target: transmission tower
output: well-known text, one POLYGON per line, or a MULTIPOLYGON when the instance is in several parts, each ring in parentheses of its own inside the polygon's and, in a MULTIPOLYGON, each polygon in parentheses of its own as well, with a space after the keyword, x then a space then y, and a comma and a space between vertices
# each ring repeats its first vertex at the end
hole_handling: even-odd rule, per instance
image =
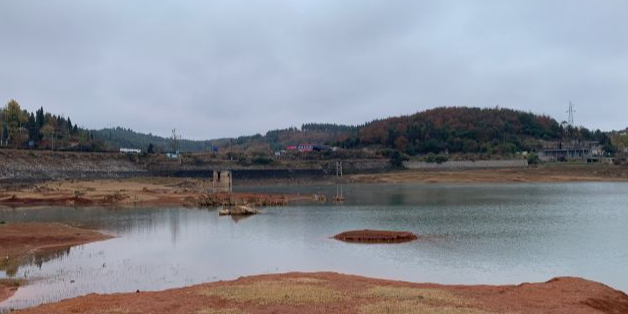
POLYGON ((572 102, 570 101, 569 105, 569 109, 567 112, 569 116, 568 119, 568 124, 573 127, 574 125, 574 112, 576 112, 574 109, 572 102))
POLYGON ((171 148, 173 153, 178 153, 179 151, 179 141, 181 137, 176 133, 176 129, 173 129, 172 131, 171 148))

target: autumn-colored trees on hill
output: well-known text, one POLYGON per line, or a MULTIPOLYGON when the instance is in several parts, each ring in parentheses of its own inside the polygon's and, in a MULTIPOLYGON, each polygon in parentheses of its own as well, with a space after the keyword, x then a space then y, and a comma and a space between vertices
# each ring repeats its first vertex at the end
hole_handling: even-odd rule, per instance
POLYGON ((479 153, 504 155, 521 151, 528 151, 539 148, 540 140, 559 140, 565 137, 568 132, 571 139, 580 139, 606 141, 606 135, 600 131, 592 132, 583 128, 563 127, 555 120, 549 117, 515 110, 498 108, 490 109, 459 107, 435 108, 434 109, 407 116, 397 117, 374 121, 363 126, 352 137, 337 143, 343 147, 350 148, 369 146, 376 146, 394 149, 413 155, 420 154, 447 152, 452 153, 479 153))
MULTIPOLYGON (((541 141, 575 141, 582 140, 599 141, 609 152, 614 150, 608 134, 559 123, 550 117, 515 110, 498 108, 489 109, 460 107, 442 107, 410 115, 378 120, 358 126, 310 123, 298 128, 294 127, 269 131, 264 135, 241 136, 237 138, 208 141, 182 141, 181 150, 187 152, 213 151, 220 146, 221 151, 269 153, 283 149, 288 145, 311 144, 324 144, 351 149, 369 148, 371 152, 381 152, 385 155, 394 151, 408 155, 449 153, 464 154, 507 155, 524 151, 534 151, 541 148, 541 141)), ((111 147, 134 147, 144 149, 152 144, 153 150, 162 151, 167 149, 169 139, 121 128, 92 131, 78 127, 68 118, 47 113, 41 108, 34 113, 22 110, 16 100, 10 100, 0 112, 0 145, 5 147, 96 151, 106 150, 104 142, 111 147)))
POLYGON ((4 147, 21 148, 53 149, 76 150, 102 150, 101 146, 94 146, 95 142, 88 131, 79 127, 71 122, 70 118, 51 114, 46 112, 41 108, 34 113, 23 110, 16 100, 9 100, 4 108, 0 108, 0 146, 4 147))

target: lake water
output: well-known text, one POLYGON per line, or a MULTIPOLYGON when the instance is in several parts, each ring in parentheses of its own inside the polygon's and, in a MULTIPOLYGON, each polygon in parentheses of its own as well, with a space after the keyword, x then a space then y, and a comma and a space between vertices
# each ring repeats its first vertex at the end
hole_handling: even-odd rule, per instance
MULTIPOLYGON (((19 277, 34 278, 31 284, 22 288, 10 299, 0 304, 0 311, 31 306, 86 294, 159 290, 211 281, 234 279, 241 276, 294 271, 330 271, 409 281, 451 284, 506 284, 549 280, 557 276, 577 276, 601 282, 628 292, 628 183, 576 183, 569 184, 434 185, 346 185, 341 188, 348 201, 344 204, 297 204, 283 207, 263 208, 261 214, 236 221, 229 217, 219 217, 216 209, 150 208, 119 209, 79 208, 0 209, 0 220, 11 222, 24 221, 58 221, 95 227, 118 236, 114 239, 79 246, 48 256, 41 256, 14 272, 0 272, 0 277, 19 277), (421 236, 421 240, 409 243, 375 245, 349 244, 329 239, 334 235, 346 230, 367 228, 411 231, 421 236)), ((337 186, 272 186, 240 189, 273 192, 326 193, 330 199, 337 191, 337 186)))

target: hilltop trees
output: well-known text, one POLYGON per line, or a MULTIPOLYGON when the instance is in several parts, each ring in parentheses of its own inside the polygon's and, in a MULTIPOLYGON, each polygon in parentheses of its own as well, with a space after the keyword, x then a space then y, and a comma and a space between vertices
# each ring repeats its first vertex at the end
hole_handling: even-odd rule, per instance
POLYGON ((7 143, 12 145, 15 147, 19 147, 24 141, 28 139, 26 130, 25 125, 28 120, 28 114, 20 108, 20 106, 16 101, 12 99, 7 104, 4 110, 4 117, 6 128, 6 135, 7 143))
POLYGON ((337 145, 347 148, 355 148, 371 146, 397 150, 411 155, 447 152, 452 153, 479 153, 493 155, 507 155, 522 151, 532 151, 539 148, 541 140, 554 141, 566 136, 572 139, 580 139, 604 141, 604 132, 591 132, 584 128, 569 127, 565 130, 552 118, 514 110, 496 108, 490 109, 459 107, 435 108, 434 109, 407 116, 377 120, 360 127, 354 135, 336 143, 337 145))
POLYGON ((105 149, 98 141, 94 141, 90 132, 77 126, 71 122, 70 118, 51 114, 46 112, 41 108, 32 113, 22 109, 17 101, 13 100, 8 101, 4 108, 0 109, 0 146, 6 146, 14 148, 31 148, 93 151, 105 149))

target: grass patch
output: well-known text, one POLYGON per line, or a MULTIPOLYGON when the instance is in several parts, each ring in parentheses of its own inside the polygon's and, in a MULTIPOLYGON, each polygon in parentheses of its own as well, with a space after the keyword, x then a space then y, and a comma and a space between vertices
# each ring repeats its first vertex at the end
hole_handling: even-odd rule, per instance
POLYGON ((367 290, 362 296, 370 298, 382 299, 394 301, 411 300, 415 301, 430 302, 447 303, 453 305, 460 305, 469 304, 464 299, 457 296, 450 292, 439 289, 426 289, 403 287, 377 286, 367 290))
POLYGON ((390 301, 384 301, 366 305, 360 307, 359 312, 361 314, 496 314, 494 313, 472 308, 456 307, 448 306, 440 307, 428 305, 419 301, 405 300, 394 300, 390 301))
POLYGON ((206 296, 213 296, 230 301, 241 302, 252 302, 259 305, 280 305, 284 304, 297 305, 315 304, 330 303, 344 300, 345 296, 339 291, 323 285, 304 283, 300 283, 289 280, 281 281, 266 281, 256 282, 249 284, 244 284, 225 286, 219 286, 203 289, 199 293, 206 296))
POLYGON ((292 278, 285 280, 287 281, 295 283, 308 284, 323 284, 328 282, 328 280, 319 279, 315 278, 301 277, 297 278, 292 278))

